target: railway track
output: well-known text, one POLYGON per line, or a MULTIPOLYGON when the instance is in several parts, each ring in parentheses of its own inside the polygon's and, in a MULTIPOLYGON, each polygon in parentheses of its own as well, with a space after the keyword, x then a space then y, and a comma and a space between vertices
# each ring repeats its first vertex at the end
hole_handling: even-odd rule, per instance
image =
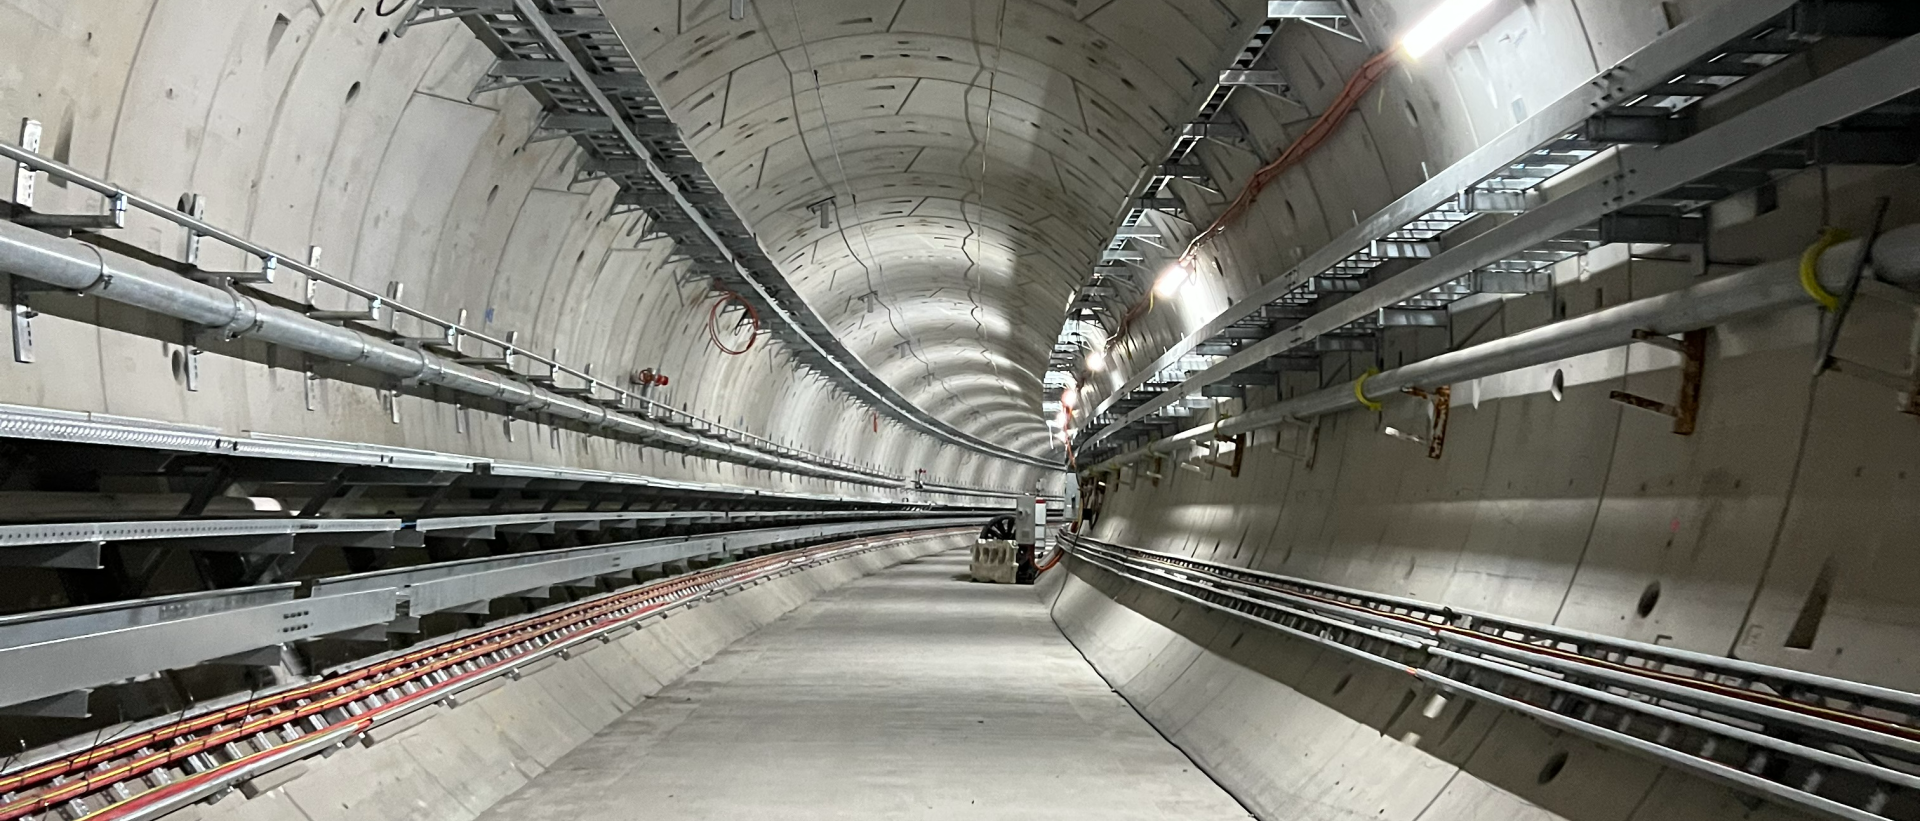
POLYGON ((1061 543, 1074 558, 1187 601, 1407 674, 1432 687, 1439 698, 1464 696, 1506 707, 1562 729, 1730 783, 1741 790, 1832 817, 1861 821, 1920 818, 1920 695, 1841 679, 1468 611, 1105 542, 1063 533, 1061 543))
POLYGON ((0 772, 0 821, 95 821, 149 819, 215 796, 283 766, 351 744, 371 730, 444 702, 476 687, 595 640, 608 641, 646 621, 720 595, 810 567, 890 547, 910 539, 972 531, 961 527, 840 542, 755 558, 604 595, 338 672, 315 681, 151 726, 134 728, 81 749, 0 772))

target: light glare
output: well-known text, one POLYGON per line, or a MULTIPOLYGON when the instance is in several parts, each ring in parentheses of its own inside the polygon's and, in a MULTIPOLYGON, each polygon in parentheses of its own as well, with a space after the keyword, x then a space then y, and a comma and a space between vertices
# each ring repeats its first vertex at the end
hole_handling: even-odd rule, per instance
POLYGON ((1446 0, 1418 23, 1402 37, 1401 46, 1409 56, 1417 58, 1429 52, 1442 41, 1455 32, 1476 14, 1492 4, 1492 0, 1446 0))
POLYGON ((1094 349, 1088 355, 1086 359, 1087 366, 1091 372, 1097 373, 1104 371, 1107 365, 1107 355, 1103 349, 1094 349))
POLYGON ((1154 285, 1154 293, 1161 298, 1168 298, 1174 295, 1192 274, 1192 269, 1184 263, 1177 263, 1164 271, 1154 285))

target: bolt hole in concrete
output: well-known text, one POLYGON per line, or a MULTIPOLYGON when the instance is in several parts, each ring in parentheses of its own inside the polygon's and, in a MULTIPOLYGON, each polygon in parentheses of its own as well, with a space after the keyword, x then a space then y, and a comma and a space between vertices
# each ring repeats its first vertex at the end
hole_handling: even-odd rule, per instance
POLYGON ((1564 370, 1560 369, 1556 369, 1552 376, 1550 387, 1550 392, 1554 401, 1560 401, 1564 399, 1565 391, 1565 377, 1564 370))
POLYGON ((1823 563, 1811 586, 1785 643, 1788 649, 1810 650, 1813 646, 1830 599, 1836 571, 1835 561, 1829 556, 1823 563))
POLYGON ((185 357, 184 352, 177 350, 172 350, 169 355, 169 359, 172 376, 176 382, 184 381, 185 373, 185 357))
POLYGON ((1649 616, 1659 603, 1661 592, 1661 585, 1656 581, 1649 584, 1643 591, 1636 606, 1636 612, 1642 618, 1649 616))
POLYGON ((361 87, 361 83, 356 81, 348 87, 345 97, 345 101, 350 104, 355 100, 360 92, 361 87))
POLYGON ((1336 684, 1331 692, 1336 696, 1344 691, 1350 683, 1353 675, 1349 673, 1343 675, 1336 684))
POLYGON ((268 38, 267 52, 269 59, 274 54, 282 38, 290 25, 290 18, 282 14, 277 14, 271 25, 268 38))
POLYGON ((1545 785, 1553 781, 1560 775, 1568 761, 1568 752, 1558 752, 1548 759, 1539 773, 1537 779, 1539 784, 1545 785))

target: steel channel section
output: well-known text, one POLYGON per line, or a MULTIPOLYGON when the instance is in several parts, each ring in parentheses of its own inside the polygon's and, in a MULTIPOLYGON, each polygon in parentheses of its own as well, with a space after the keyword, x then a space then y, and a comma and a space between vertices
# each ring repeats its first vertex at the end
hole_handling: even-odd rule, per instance
MULTIPOLYGON (((1564 643, 1585 644, 1588 634, 1444 609, 1437 605, 1325 585, 1134 548, 1069 538, 1075 556, 1138 583, 1419 677, 1446 692, 1460 692, 1540 718, 1608 744, 1624 747, 1783 801, 1849 819, 1880 819, 1884 816, 1715 761, 1501 694, 1430 666, 1412 666, 1322 634, 1309 633, 1261 617, 1251 610, 1274 609, 1312 618, 1299 610, 1220 590, 1219 583, 1316 607, 1311 600, 1227 580, 1221 575, 1254 576, 1331 595, 1332 599, 1414 616, 1445 612, 1451 622, 1489 621, 1523 634, 1519 639, 1547 651, 1564 643), (1141 562, 1134 554, 1166 561, 1188 569, 1176 574, 1141 562), (1218 601, 1223 596, 1245 603, 1239 606, 1218 601), (1205 595, 1186 592, 1179 587, 1191 587, 1205 595)), ((1774 736, 1710 717, 1721 715, 1767 724, 1790 723, 1829 741, 1885 747, 1912 755, 1920 752, 1917 742, 1834 721, 1666 683, 1644 675, 1561 660, 1535 652, 1399 622, 1387 626, 1415 637, 1414 646, 1433 657, 1640 715, 1654 721, 1683 726, 1895 786, 1920 789, 1920 778, 1901 771, 1774 736), (1568 676, 1602 679, 1609 690, 1581 684, 1568 676), (1688 705, 1694 712, 1666 705, 1688 705)), ((1850 702, 1850 696, 1863 693, 1882 704, 1920 707, 1920 697, 1869 685, 1605 637, 1599 643, 1624 650, 1627 657, 1672 662, 1718 680, 1792 681, 1819 687, 1825 697, 1850 702)), ((1336 629, 1405 647, 1408 643, 1347 620, 1356 619, 1378 626, 1380 619, 1323 601, 1316 606, 1332 616, 1314 620, 1336 629)))
POLYGON ((314 320, 304 315, 182 277, 158 267, 71 239, 56 238, 10 222, 0 222, 0 270, 65 289, 161 313, 195 325, 215 329, 412 381, 504 403, 525 414, 546 414, 652 442, 666 442, 721 460, 841 481, 893 487, 904 481, 803 462, 681 432, 491 372, 466 366, 429 352, 402 347, 363 332, 314 320))
POLYGON ((0 438, 8 438, 164 449, 255 458, 334 462, 339 464, 425 470, 468 472, 482 460, 469 457, 320 440, 295 440, 254 433, 244 437, 227 436, 212 428, 101 414, 0 404, 0 438))
POLYGON ((830 364, 837 381, 851 388, 891 415, 951 443, 995 457, 1046 468, 1059 469, 1062 465, 1008 449, 956 429, 901 398, 879 380, 849 351, 835 343, 836 353, 806 331, 795 311, 812 312, 804 303, 790 308, 777 300, 756 274, 747 268, 681 190, 677 182, 661 168, 653 153, 635 133, 623 115, 562 40, 533 0, 513 0, 513 6, 521 20, 540 40, 554 59, 564 63, 575 84, 608 118, 617 135, 641 161, 658 185, 751 289, 775 313, 780 322, 822 360, 830 364))
MULTIPOLYGON (((1799 281, 1799 260, 1783 260, 1737 274, 1724 276, 1666 294, 1642 299, 1387 370, 1366 380, 1364 392, 1374 397, 1390 397, 1405 388, 1446 385, 1628 345, 1635 329, 1670 335, 1710 327, 1745 315, 1812 303, 1799 281)), ((1296 397, 1212 424, 1193 427, 1100 463, 1093 470, 1116 468, 1155 453, 1171 453, 1216 435, 1229 436, 1282 423, 1362 407, 1352 385, 1344 384, 1296 397)), ((1887 232, 1874 245, 1874 273, 1884 281, 1908 287, 1920 285, 1920 226, 1907 226, 1887 232)), ((1824 287, 1843 291, 1847 274, 1862 250, 1864 240, 1851 240, 1826 250, 1816 268, 1824 287)))
MULTIPOLYGON (((225 436, 214 428, 105 414, 0 404, 0 438, 209 453, 249 458, 331 462, 344 465, 390 467, 400 469, 468 473, 482 470, 491 475, 633 485, 668 490, 799 501, 849 501, 846 497, 829 494, 769 490, 739 486, 672 480, 629 474, 494 461, 485 458, 387 446, 250 432, 244 436, 225 436)), ((980 491, 971 495, 1017 496, 1005 491, 980 491)), ((927 491, 941 493, 962 491, 943 489, 927 491)))
POLYGON ((561 583, 626 572, 663 563, 723 554, 760 546, 832 536, 939 527, 978 522, 979 516, 800 526, 742 533, 655 539, 540 553, 510 555, 335 577, 314 582, 311 596, 318 597, 373 590, 386 590, 409 601, 409 615, 421 615, 561 583))
POLYGON ((398 531, 403 523, 398 519, 283 519, 188 520, 0 525, 0 549, 18 546, 75 543, 93 543, 261 535, 301 535, 327 533, 373 533, 398 531))
POLYGON ((398 593, 408 604, 408 615, 417 617, 569 582, 625 573, 642 567, 721 553, 723 543, 718 539, 700 539, 691 541, 620 549, 589 555, 460 574, 439 579, 411 583, 398 593))
POLYGON ((298 581, 216 591, 205 591, 147 598, 130 602, 112 602, 0 617, 0 650, 49 641, 143 626, 170 620, 205 615, 259 605, 289 601, 297 597, 298 581))
POLYGON ((0 668, 7 671, 0 679, 0 704, 15 704, 188 666, 276 645, 391 622, 396 616, 396 601, 391 592, 378 590, 320 598, 299 599, 70 636, 0 649, 0 668))
MULTIPOLYGON (((1100 416, 1161 371, 1171 367, 1201 344, 1335 266, 1488 177, 1512 165, 1520 157, 1577 129, 1592 114, 1637 96, 1672 77, 1705 54, 1789 10, 1799 0, 1744 0, 1717 5, 1708 16, 1686 22, 1453 164, 1346 232, 1182 338, 1151 364, 1126 381, 1088 415, 1100 416)), ((1087 445, 1108 434, 1115 426, 1100 431, 1087 445)))

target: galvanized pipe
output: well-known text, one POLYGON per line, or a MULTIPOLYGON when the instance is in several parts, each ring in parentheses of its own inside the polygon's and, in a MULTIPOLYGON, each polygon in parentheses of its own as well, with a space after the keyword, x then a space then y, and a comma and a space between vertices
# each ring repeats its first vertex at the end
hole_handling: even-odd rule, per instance
POLYGON ((352 328, 320 322, 297 312, 260 302, 234 291, 191 280, 156 266, 76 240, 55 237, 11 222, 0 221, 0 271, 63 290, 97 297, 170 316, 190 324, 220 331, 229 338, 247 337, 352 366, 511 405, 522 411, 544 413, 601 428, 608 434, 668 444, 723 461, 835 480, 890 487, 901 485, 894 480, 762 452, 731 443, 690 434, 546 390, 495 372, 470 367, 422 350, 399 346, 352 328))
MULTIPOLYGON (((1398 395, 1404 388, 1442 386, 1628 345, 1634 331, 1642 329, 1668 335, 1710 327, 1741 316, 1814 302, 1801 284, 1799 259, 1778 261, 1657 296, 1642 299, 1434 357, 1374 375, 1364 382, 1364 392, 1370 399, 1398 395)), ((1352 383, 1343 383, 1211 424, 1191 428, 1104 461, 1088 469, 1096 471, 1114 468, 1154 455, 1174 453, 1216 434, 1226 436, 1273 426, 1288 420, 1310 418, 1363 406, 1352 383)), ((1886 282, 1905 287, 1920 285, 1920 224, 1887 231, 1875 244, 1871 274, 1886 282)), ((1819 281, 1828 292, 1841 293, 1862 251, 1863 239, 1837 244, 1823 253, 1816 268, 1819 281)))

